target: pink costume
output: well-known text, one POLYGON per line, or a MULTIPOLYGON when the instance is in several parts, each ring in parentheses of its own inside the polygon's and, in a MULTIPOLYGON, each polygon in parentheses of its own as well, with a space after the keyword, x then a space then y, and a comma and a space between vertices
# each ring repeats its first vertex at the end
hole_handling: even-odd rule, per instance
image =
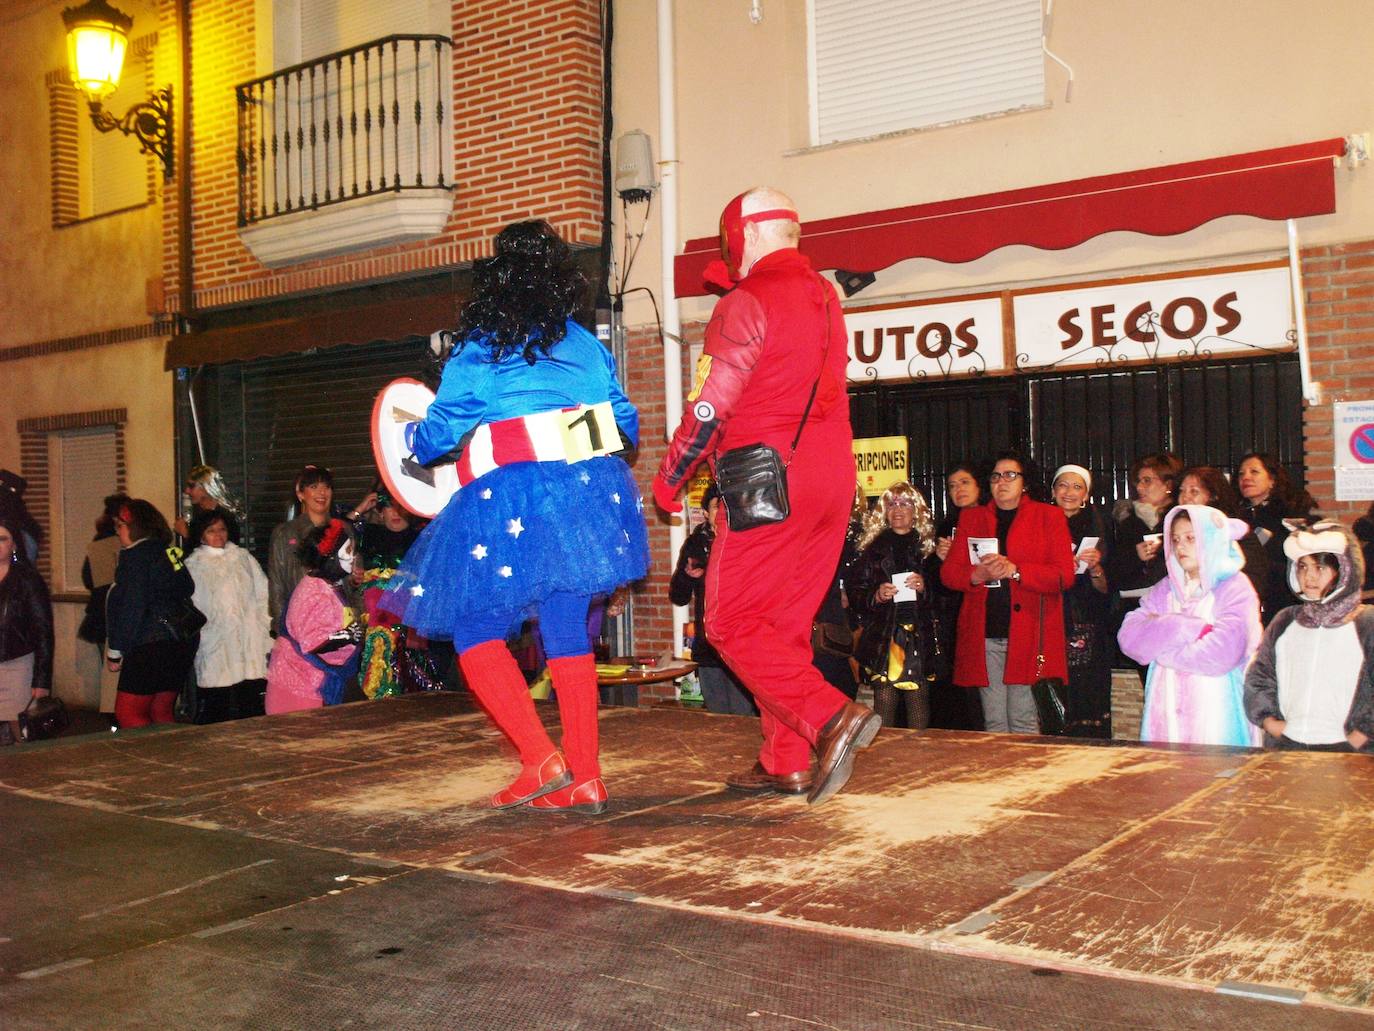
MULTIPOLYGON (((310 652, 351 622, 353 618, 337 589, 321 577, 306 575, 298 584, 290 597, 285 623, 287 631, 303 651, 310 652)), ((322 707, 321 689, 326 676, 300 655, 285 636, 279 636, 274 645, 269 662, 265 709, 270 714, 322 707)), ((352 658, 357 649, 356 645, 346 645, 316 656, 332 666, 343 666, 352 658)))
POLYGON ((1243 746, 1258 745, 1258 733, 1245 716, 1243 697, 1244 671, 1262 636, 1259 602, 1249 578, 1239 574, 1245 561, 1236 543, 1247 531, 1247 525, 1207 506, 1176 506, 1165 518, 1163 538, 1168 576, 1153 586, 1138 608, 1127 615, 1118 637, 1122 651, 1135 660, 1149 664, 1140 738, 1145 741, 1243 746), (1180 513, 1187 513, 1193 524, 1199 567, 1197 580, 1189 581, 1174 555, 1171 530, 1180 513))

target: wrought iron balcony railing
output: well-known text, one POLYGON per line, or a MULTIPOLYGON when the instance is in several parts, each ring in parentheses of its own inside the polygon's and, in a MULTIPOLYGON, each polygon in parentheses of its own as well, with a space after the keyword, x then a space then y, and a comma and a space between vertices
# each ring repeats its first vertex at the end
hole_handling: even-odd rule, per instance
POLYGON ((271 218, 384 193, 420 189, 451 188, 451 41, 444 36, 396 34, 289 67, 237 86, 238 132, 238 225, 249 226, 271 218))

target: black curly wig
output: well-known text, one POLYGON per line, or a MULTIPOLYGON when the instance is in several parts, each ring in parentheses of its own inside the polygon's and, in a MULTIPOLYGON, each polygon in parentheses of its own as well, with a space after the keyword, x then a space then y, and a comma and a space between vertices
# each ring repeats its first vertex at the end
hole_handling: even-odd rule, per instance
POLYGON ((474 297, 463 308, 455 334, 459 349, 476 340, 484 340, 493 362, 499 362, 518 351, 531 366, 541 352, 546 355, 564 337, 566 320, 574 311, 586 281, 573 262, 570 248, 546 221, 530 220, 507 225, 494 239, 494 256, 474 264, 474 297))

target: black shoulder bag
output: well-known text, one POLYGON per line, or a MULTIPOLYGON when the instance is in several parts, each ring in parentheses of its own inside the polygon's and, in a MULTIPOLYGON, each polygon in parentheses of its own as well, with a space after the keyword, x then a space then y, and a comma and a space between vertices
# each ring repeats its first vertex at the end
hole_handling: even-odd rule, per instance
POLYGON ((1045 662, 1044 640, 1045 595, 1040 595, 1039 637, 1036 661, 1036 679, 1031 688, 1037 711, 1041 734, 1058 736, 1066 734, 1068 727, 1068 687, 1062 678, 1041 676, 1045 662))
POLYGON ((784 521, 790 512, 787 482, 787 469, 794 455, 826 367, 831 340, 828 299, 824 308, 826 323, 826 344, 819 372, 811 390, 787 459, 783 461, 778 450, 762 442, 729 451, 719 457, 716 463, 715 474, 730 530, 739 532, 784 521))

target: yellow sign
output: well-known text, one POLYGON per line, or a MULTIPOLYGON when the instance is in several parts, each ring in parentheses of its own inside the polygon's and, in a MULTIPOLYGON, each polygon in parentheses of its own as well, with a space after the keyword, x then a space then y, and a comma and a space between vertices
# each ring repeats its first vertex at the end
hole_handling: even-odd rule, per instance
POLYGON ((702 501, 705 491, 714 482, 708 463, 702 463, 688 483, 684 494, 687 520, 686 524, 689 531, 696 528, 703 520, 701 511, 702 501))
POLYGON ((909 480, 909 447, 908 438, 901 436, 872 438, 856 438, 853 443, 858 483, 868 497, 880 496, 892 484, 909 480))

